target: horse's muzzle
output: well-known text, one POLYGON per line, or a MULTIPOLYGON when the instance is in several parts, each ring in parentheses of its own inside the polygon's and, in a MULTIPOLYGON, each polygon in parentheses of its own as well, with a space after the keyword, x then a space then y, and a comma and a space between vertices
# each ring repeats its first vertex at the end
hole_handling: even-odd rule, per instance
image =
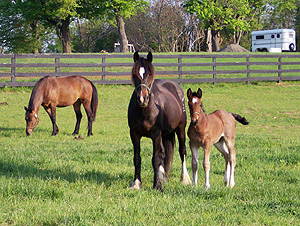
POLYGON ((29 136, 32 134, 33 130, 34 129, 26 129, 26 135, 29 136))
POLYGON ((145 96, 144 98, 144 96, 140 96, 137 101, 139 106, 139 107, 144 108, 148 106, 149 98, 149 96, 145 96))

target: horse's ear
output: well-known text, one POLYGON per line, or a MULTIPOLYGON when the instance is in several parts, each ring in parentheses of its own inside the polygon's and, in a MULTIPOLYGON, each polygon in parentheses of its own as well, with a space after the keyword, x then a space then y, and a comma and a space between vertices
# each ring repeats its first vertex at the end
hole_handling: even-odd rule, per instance
POLYGON ((139 55, 137 50, 134 54, 133 58, 135 63, 136 62, 139 60, 139 55))
POLYGON ((24 108, 27 113, 28 109, 25 105, 24 107, 24 108))
POLYGON ((189 99, 192 95, 192 91, 190 87, 187 91, 187 96, 189 99))
POLYGON ((147 56, 147 60, 150 62, 152 62, 153 58, 153 56, 151 52, 149 51, 147 56))
POLYGON ((197 94, 198 98, 201 98, 202 96, 202 90, 199 88, 198 87, 197 94))

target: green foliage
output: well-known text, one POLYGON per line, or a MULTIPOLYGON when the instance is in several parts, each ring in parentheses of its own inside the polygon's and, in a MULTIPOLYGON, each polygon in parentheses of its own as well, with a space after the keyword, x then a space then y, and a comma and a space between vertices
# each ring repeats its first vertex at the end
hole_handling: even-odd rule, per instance
POLYGON ((192 0, 187 1, 185 6, 188 12, 196 14, 199 19, 204 21, 206 28, 210 28, 213 30, 222 30, 226 27, 235 31, 249 31, 251 21, 250 16, 253 12, 250 5, 248 0, 233 0, 227 1, 219 0, 215 1, 205 0, 202 1, 192 0))
MULTIPOLYGON (((180 185, 180 159, 177 150, 174 155, 173 170, 163 194, 152 190, 153 174, 151 161, 152 153, 152 145, 150 139, 142 139, 142 172, 143 188, 139 191, 133 191, 128 188, 134 174, 132 145, 130 140, 127 122, 127 109, 129 100, 134 88, 130 86, 97 86, 99 95, 99 108, 94 128, 94 136, 86 138, 87 119, 84 111, 80 133, 85 139, 75 140, 71 134, 75 125, 75 115, 71 107, 57 109, 57 121, 60 131, 56 137, 51 137, 51 121, 43 109, 39 111, 40 122, 32 136, 26 137, 23 105, 27 105, 30 96, 31 88, 0 89, 0 104, 7 101, 8 105, 0 105, 0 142, 1 146, 0 159, 0 225, 7 225, 291 225, 300 225, 299 175, 300 171, 299 108, 300 87, 298 82, 277 83, 273 82, 253 85, 237 84, 184 84, 183 88, 185 92, 190 86, 194 90, 201 86, 203 93, 204 108, 208 114, 216 109, 222 109, 240 114, 251 122, 247 127, 237 124, 236 149, 237 156, 236 185, 233 189, 228 189, 223 186, 224 161, 221 154, 213 147, 211 154, 211 189, 206 192, 202 186, 204 180, 203 169, 199 167, 199 187, 180 185)), ((191 154, 188 147, 188 170, 191 177, 191 154)), ((201 149, 198 162, 202 162, 201 149)))

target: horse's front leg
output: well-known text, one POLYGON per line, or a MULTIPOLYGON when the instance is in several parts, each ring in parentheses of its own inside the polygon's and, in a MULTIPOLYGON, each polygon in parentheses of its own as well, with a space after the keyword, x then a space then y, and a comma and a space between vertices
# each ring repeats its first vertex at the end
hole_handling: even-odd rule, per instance
POLYGON ((210 142, 206 142, 204 146, 204 152, 203 167, 205 175, 205 182, 204 187, 206 190, 210 188, 209 176, 210 170, 210 150, 211 146, 210 142))
POLYGON ((134 179, 130 186, 130 188, 137 190, 139 190, 140 189, 142 184, 141 181, 141 165, 140 146, 140 142, 141 136, 135 133, 134 131, 130 130, 130 135, 134 149, 134 160, 133 158, 135 168, 135 172, 134 179))
POLYGON ((153 144, 153 151, 152 164, 154 172, 154 179, 153 188, 157 190, 163 191, 162 186, 162 180, 164 180, 166 175, 165 174, 164 164, 165 154, 165 150, 162 142, 162 138, 161 134, 158 134, 153 140, 152 138, 153 144))
POLYGON ((192 163, 193 179, 193 183, 196 187, 197 184, 198 178, 198 169, 199 163, 198 159, 199 153, 199 146, 198 146, 195 144, 190 140, 190 142, 189 143, 192 155, 192 163))
POLYGON ((56 123, 56 106, 53 106, 49 107, 44 107, 45 110, 48 114, 51 120, 53 128, 52 136, 55 136, 59 131, 59 130, 56 123))

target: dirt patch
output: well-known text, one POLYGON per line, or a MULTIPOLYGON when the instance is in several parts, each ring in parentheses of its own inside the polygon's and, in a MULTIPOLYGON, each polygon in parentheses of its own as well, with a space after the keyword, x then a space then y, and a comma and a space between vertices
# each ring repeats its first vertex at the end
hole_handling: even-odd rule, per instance
POLYGON ((225 46, 225 47, 218 51, 219 52, 249 52, 248 50, 241 46, 237 44, 232 44, 225 46))

